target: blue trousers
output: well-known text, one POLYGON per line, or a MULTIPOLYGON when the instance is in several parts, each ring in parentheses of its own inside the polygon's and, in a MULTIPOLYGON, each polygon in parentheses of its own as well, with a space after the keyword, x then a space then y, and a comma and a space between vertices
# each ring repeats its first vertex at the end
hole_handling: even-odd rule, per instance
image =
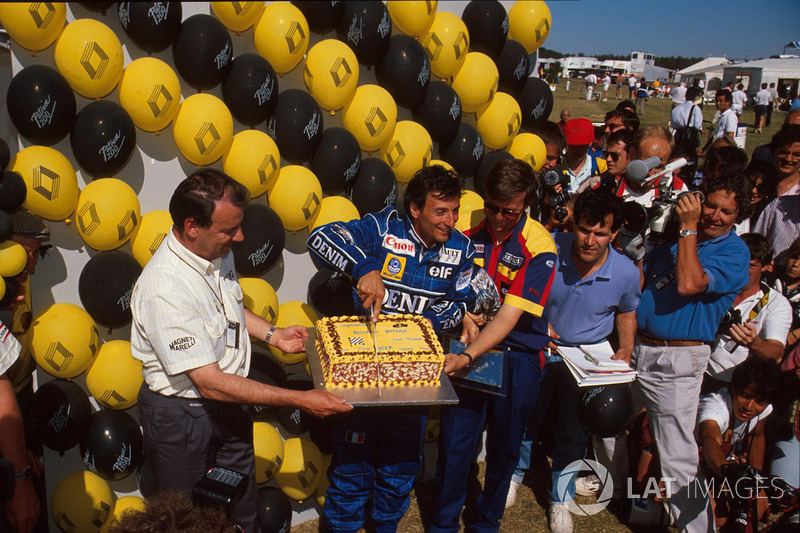
POLYGON ((483 491, 476 500, 476 517, 470 528, 475 532, 497 532, 504 511, 506 496, 513 472, 518 463, 520 446, 529 419, 535 407, 543 374, 543 357, 540 352, 530 353, 511 351, 507 360, 509 373, 507 395, 503 397, 457 387, 460 404, 442 410, 439 441, 439 454, 435 484, 434 509, 430 529, 431 533, 460 531, 459 518, 465 501, 468 476, 478 441, 487 423, 486 472, 483 491))
POLYGON ((393 533, 409 506, 409 499, 415 476, 419 467, 423 438, 427 417, 422 411, 406 414, 388 413, 384 410, 373 414, 360 413, 346 417, 336 424, 333 431, 334 450, 329 474, 330 484, 326 493, 324 509, 324 518, 329 531, 336 532, 354 532, 364 527, 366 508, 371 496, 373 500, 371 515, 378 533, 393 533))

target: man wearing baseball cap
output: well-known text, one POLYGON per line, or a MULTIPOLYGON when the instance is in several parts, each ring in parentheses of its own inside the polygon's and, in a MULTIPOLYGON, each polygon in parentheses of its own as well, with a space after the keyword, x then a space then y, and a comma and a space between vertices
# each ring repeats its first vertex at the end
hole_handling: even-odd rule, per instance
POLYGON ((588 150, 594 139, 594 128, 592 122, 585 118, 575 118, 566 122, 565 131, 567 146, 565 153, 565 171, 570 181, 570 193, 577 191, 581 184, 590 177, 603 173, 608 168, 604 159, 589 155, 588 150))

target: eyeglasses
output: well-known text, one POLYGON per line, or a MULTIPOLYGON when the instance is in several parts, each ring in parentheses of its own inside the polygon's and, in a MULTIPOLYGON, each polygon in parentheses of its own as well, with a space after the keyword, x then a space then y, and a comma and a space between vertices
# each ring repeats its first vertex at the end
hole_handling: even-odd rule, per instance
POLYGON ((488 201, 484 201, 484 209, 490 213, 494 214, 501 213, 504 218, 511 219, 517 218, 521 214, 522 210, 516 210, 508 208, 502 208, 497 205, 493 203, 488 201))
POLYGON ((618 162, 621 155, 620 153, 611 151, 603 151, 602 154, 603 158, 607 160, 610 158, 614 163, 618 162))
POLYGON ((784 148, 780 148, 775 151, 775 155, 784 158, 800 159, 800 152, 793 152, 788 149, 784 148))

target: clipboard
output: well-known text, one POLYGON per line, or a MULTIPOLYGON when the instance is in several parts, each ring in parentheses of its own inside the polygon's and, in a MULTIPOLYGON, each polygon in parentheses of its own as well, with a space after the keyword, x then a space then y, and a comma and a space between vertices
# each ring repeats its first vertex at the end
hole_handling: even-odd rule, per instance
MULTIPOLYGON (((464 368, 449 376, 454 386, 481 391, 486 393, 503 397, 507 395, 508 373, 507 361, 508 349, 493 349, 485 353, 472 364, 471 368, 464 368)), ((466 344, 454 338, 445 337, 445 341, 449 341, 449 352, 457 355, 466 349, 466 344)))

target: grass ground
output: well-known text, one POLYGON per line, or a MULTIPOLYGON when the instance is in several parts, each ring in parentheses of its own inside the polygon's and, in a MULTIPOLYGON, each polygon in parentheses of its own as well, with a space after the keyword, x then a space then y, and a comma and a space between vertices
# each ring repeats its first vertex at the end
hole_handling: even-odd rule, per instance
MULTIPOLYGON (((546 456, 540 452, 535 458, 534 463, 518 492, 517 503, 505 512, 501 526, 503 532, 535 533, 548 531, 546 512, 550 467, 546 456)), ((557 120, 562 109, 569 108, 573 118, 584 117, 596 122, 602 122, 607 111, 614 109, 619 102, 615 97, 613 86, 608 102, 585 100, 581 81, 573 80, 570 91, 566 91, 563 81, 554 93, 554 105, 550 120, 557 120)), ((399 531, 403 533, 423 533, 429 526, 432 509, 433 491, 432 481, 418 483, 413 492, 409 509, 400 523, 399 531)), ((573 516, 575 531, 591 533, 647 532, 654 531, 654 527, 634 529, 624 523, 625 517, 619 517, 628 510, 617 510, 611 506, 597 515, 586 517, 573 516)), ((749 157, 756 146, 767 143, 778 130, 783 122, 786 113, 773 112, 771 126, 765 128, 763 134, 753 134, 754 112, 751 108, 745 110, 740 119, 740 123, 749 125, 745 150, 749 157)), ((659 124, 667 126, 671 109, 671 99, 652 98, 647 101, 641 121, 642 125, 659 124)), ((468 523, 474 501, 482 482, 485 464, 480 462, 470 478, 468 486, 467 504, 462 522, 468 523)), ((292 533, 314 533, 320 530, 319 520, 315 519, 292 527, 292 533)), ((705 105, 703 109, 706 130, 710 126, 715 110, 714 105, 705 105)), ((590 503, 591 499, 578 497, 578 503, 590 503)), ((622 94, 627 96, 627 87, 622 94)))

